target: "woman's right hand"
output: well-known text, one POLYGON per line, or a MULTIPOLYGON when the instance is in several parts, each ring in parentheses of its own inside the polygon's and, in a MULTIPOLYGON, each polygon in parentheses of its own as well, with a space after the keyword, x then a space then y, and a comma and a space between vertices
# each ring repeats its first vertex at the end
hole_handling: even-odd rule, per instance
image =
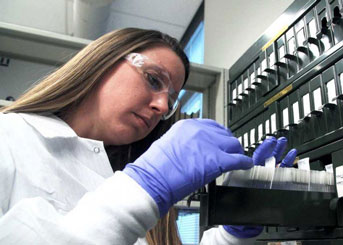
POLYGON ((295 149, 291 149, 281 161, 281 159, 287 147, 287 138, 283 137, 281 137, 277 139, 274 137, 270 137, 266 139, 265 139, 259 147, 254 151, 253 155, 253 159, 254 165, 260 165, 264 166, 265 162, 266 159, 272 156, 276 157, 275 158, 276 164, 280 163, 280 167, 292 167, 295 159, 297 155, 297 150, 295 149))
MULTIPOLYGON (((280 162, 280 167, 292 167, 294 161, 296 157, 297 153, 296 149, 291 149, 287 154, 281 161, 281 157, 282 157, 287 147, 287 138, 281 137, 277 139, 274 137, 269 137, 263 141, 261 145, 254 151, 252 159, 253 159, 254 165, 260 165, 264 166, 267 158, 274 156, 276 163, 280 162)), ((258 236, 263 230, 263 226, 247 226, 227 225, 222 226, 227 232, 236 237, 243 238, 249 238, 258 236)))
POLYGON ((190 119, 179 121, 173 125, 171 129, 158 140, 154 142, 148 150, 133 163, 127 165, 123 171, 133 179, 148 192, 157 204, 162 217, 172 205, 186 196, 205 185, 219 176, 224 172, 240 169, 248 169, 252 167, 253 163, 252 159, 242 154, 243 150, 239 142, 232 134, 230 130, 209 119, 190 119))

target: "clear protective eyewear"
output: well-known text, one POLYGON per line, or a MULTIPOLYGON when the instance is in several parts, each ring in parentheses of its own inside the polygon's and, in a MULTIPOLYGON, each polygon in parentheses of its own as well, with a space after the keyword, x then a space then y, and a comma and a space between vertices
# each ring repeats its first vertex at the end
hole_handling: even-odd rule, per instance
POLYGON ((168 112, 162 116, 162 120, 166 120, 172 116, 175 112, 179 104, 178 93, 173 89, 169 74, 165 70, 155 63, 151 61, 148 57, 138 53, 131 53, 127 55, 126 54, 125 58, 131 66, 137 69, 138 72, 143 76, 144 80, 152 93, 156 94, 163 93, 168 93, 168 112))

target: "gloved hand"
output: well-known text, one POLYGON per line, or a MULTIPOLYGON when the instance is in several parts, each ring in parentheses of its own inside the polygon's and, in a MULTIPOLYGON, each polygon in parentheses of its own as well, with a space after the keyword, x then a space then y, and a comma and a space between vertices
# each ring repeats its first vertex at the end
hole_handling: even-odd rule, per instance
MULTIPOLYGON (((254 151, 253 155, 253 159, 254 165, 264 165, 267 158, 274 156, 276 160, 276 163, 279 163, 282 156, 284 152, 287 147, 287 139, 284 137, 280 137, 277 141, 275 137, 271 137, 264 140, 260 146, 254 151)), ((263 231, 263 226, 242 226, 224 225, 223 228, 229 233, 239 238, 249 238, 257 236, 263 231)), ((294 161, 296 157, 297 153, 296 149, 291 149, 287 154, 280 164, 280 167, 292 167, 294 161)))
POLYGON ((263 230, 264 227, 262 226, 248 226, 230 225, 223 225, 223 227, 227 232, 236 237, 241 238, 250 238, 258 236, 263 230))
MULTIPOLYGON (((263 141, 261 145, 254 151, 253 155, 253 159, 254 165, 264 165, 266 159, 272 156, 274 156, 277 164, 279 163, 282 156, 284 152, 287 147, 287 139, 284 137, 280 137, 277 141, 275 137, 270 137, 263 141)), ((296 149, 293 149, 289 151, 285 157, 281 162, 280 167, 292 167, 294 161, 296 157, 297 153, 296 149)))
POLYGON ((161 216, 167 213, 168 209, 175 203, 196 190, 213 180, 224 172, 232 170, 243 169, 248 169, 254 166, 251 158, 243 155, 243 150, 238 140, 232 136, 230 130, 209 119, 189 119, 179 121, 172 126, 171 129, 158 140, 153 143, 150 148, 133 163, 127 164, 123 172, 127 174, 146 190, 155 201, 157 203, 161 216))

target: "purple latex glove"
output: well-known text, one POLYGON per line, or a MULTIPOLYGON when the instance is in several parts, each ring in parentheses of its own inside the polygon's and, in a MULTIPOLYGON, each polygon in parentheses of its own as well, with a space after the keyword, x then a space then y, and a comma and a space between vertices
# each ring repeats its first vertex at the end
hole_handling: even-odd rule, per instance
POLYGON ((293 150, 290 150, 282 161, 280 165, 280 167, 292 167, 294 162, 297 155, 297 150, 295 149, 291 149, 293 150))
MULTIPOLYGON (((266 159, 272 156, 274 156, 276 160, 276 163, 279 163, 282 156, 284 152, 287 147, 287 139, 284 137, 280 137, 277 141, 275 137, 270 137, 263 141, 261 145, 254 151, 253 155, 253 159, 254 165, 264 165, 266 159)), ((263 226, 238 226, 224 225, 223 227, 227 232, 236 237, 241 238, 249 238, 257 236, 263 231, 263 226)), ((280 167, 292 167, 297 154, 296 149, 291 149, 287 154, 280 164, 280 167)))
POLYGON ((224 172, 239 169, 248 169, 252 167, 253 163, 251 158, 243 155, 243 150, 238 140, 234 137, 228 129, 209 119, 190 119, 179 121, 172 126, 171 129, 158 140, 154 142, 148 150, 133 163, 127 164, 123 172, 127 174, 146 190, 155 201, 157 203, 161 216, 165 215, 172 205, 186 196, 218 177, 224 172))
MULTIPOLYGON (((263 141, 261 145, 254 151, 253 156, 254 165, 264 165, 266 159, 272 156, 274 156, 276 160, 276 163, 279 163, 284 152, 287 147, 287 139, 284 137, 280 137, 277 141, 275 137, 270 137, 263 141)), ((288 152, 286 156, 282 161, 280 166, 283 167, 291 167, 296 157, 297 153, 296 149, 293 149, 288 152)))
POLYGON ((258 236, 263 230, 264 227, 262 226, 241 226, 235 225, 237 226, 224 225, 223 227, 227 232, 236 237, 241 238, 250 238, 258 236))

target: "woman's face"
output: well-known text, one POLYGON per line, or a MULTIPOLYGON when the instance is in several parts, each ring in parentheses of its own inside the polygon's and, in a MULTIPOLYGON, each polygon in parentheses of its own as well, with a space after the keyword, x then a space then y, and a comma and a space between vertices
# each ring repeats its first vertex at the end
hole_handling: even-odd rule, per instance
MULTIPOLYGON (((132 66, 128 61, 124 60, 116 65, 111 71, 104 76, 103 80, 95 92, 91 97, 93 101, 89 112, 92 115, 91 138, 102 140, 105 144, 117 145, 128 144, 141 139, 148 135, 158 123, 163 115, 168 112, 168 92, 154 93, 147 83, 143 75, 137 67, 132 66)), ((163 46, 156 46, 139 53, 148 58, 150 64, 163 71, 169 78, 170 85, 177 93, 181 90, 185 76, 185 71, 184 66, 180 58, 170 48, 163 46)))

